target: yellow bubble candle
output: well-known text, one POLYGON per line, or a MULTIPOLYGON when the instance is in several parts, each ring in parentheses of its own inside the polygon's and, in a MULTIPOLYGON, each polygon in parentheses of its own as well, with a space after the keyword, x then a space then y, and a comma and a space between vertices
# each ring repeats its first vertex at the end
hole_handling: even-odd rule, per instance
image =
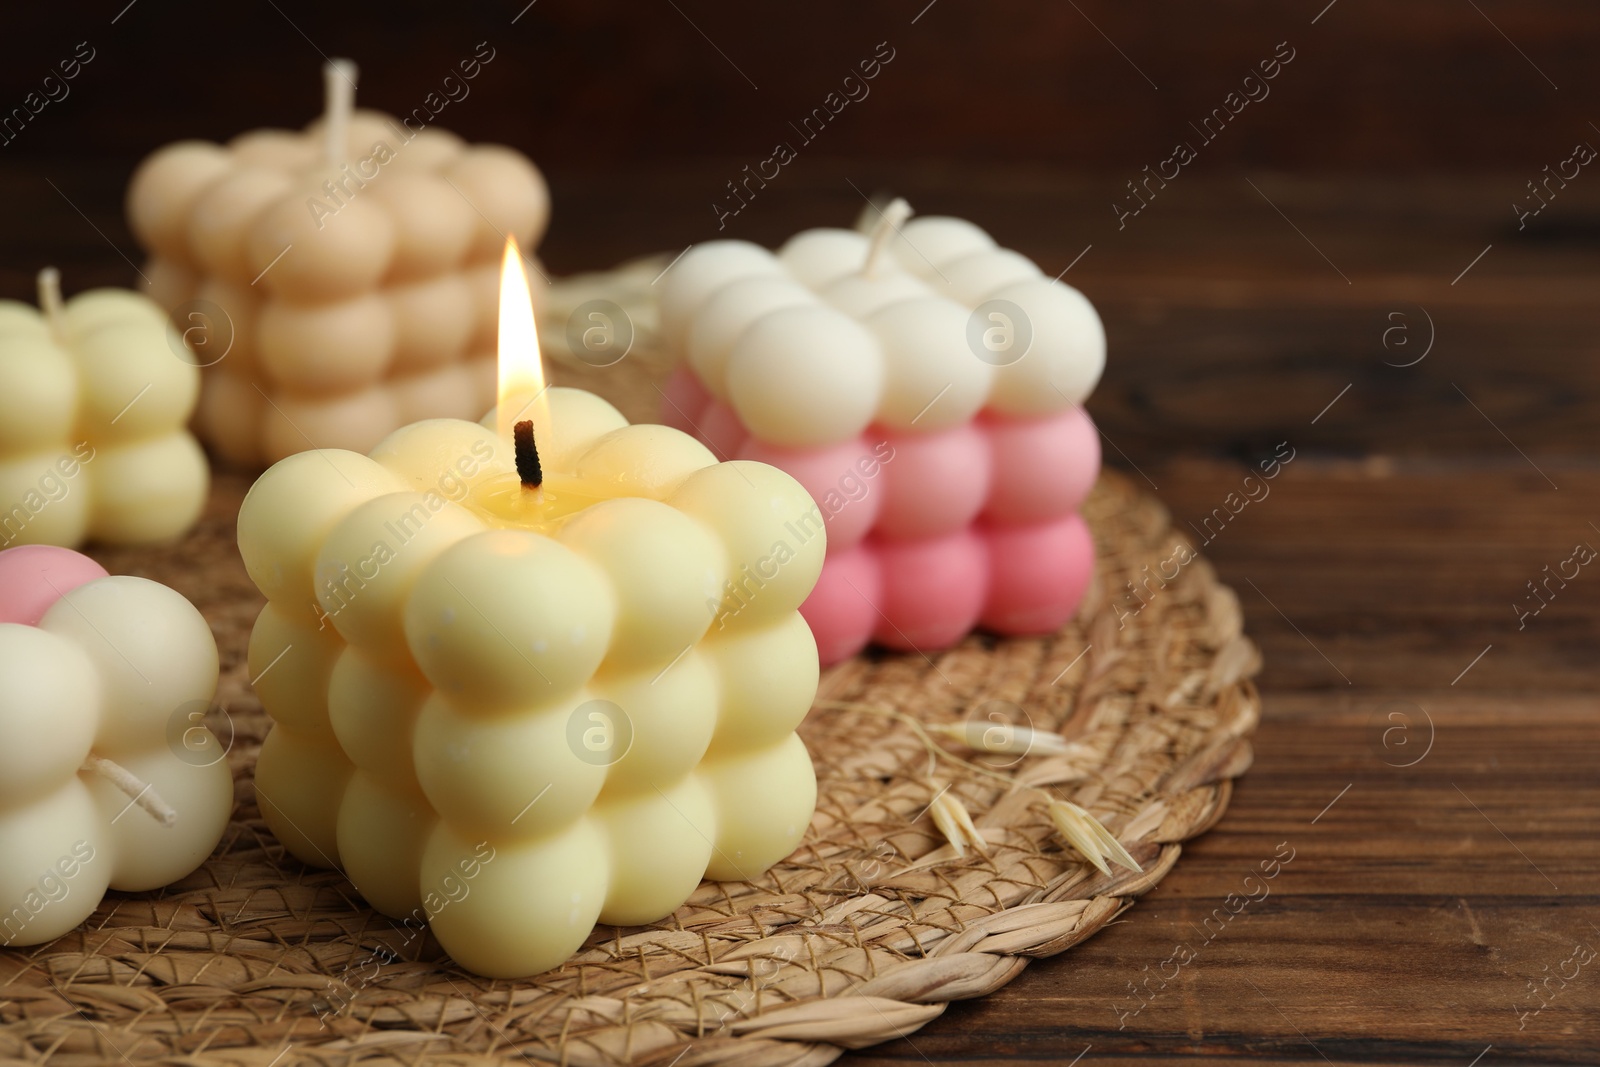
POLYGON ((270 828, 303 863, 341 869, 372 906, 391 916, 429 922, 441 945, 465 968, 490 977, 528 976, 562 963, 596 925, 657 921, 681 905, 702 879, 752 879, 796 847, 815 807, 815 780, 808 752, 794 731, 813 701, 819 674, 815 639, 797 610, 817 580, 826 547, 821 516, 803 487, 778 469, 757 462, 717 462, 706 446, 667 426, 629 424, 609 403, 586 391, 544 387, 528 288, 513 241, 501 267, 499 407, 480 423, 439 418, 398 429, 370 452, 313 450, 284 459, 260 477, 241 508, 238 543, 251 577, 269 600, 253 631, 249 659, 258 694, 274 721, 255 772, 259 806, 270 828))
POLYGON ((16 301, 0 301, 0 548, 40 543, 72 548, 88 540, 117 544, 165 541, 183 534, 199 519, 210 478, 204 454, 186 426, 201 384, 195 356, 152 300, 123 289, 96 289, 63 301, 58 271, 47 267, 38 277, 40 310, 16 301))

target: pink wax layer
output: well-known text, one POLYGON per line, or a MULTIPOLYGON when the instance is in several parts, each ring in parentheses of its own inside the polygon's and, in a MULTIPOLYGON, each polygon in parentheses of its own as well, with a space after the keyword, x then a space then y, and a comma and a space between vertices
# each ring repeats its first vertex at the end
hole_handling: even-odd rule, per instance
POLYGON ((752 438, 731 408, 711 397, 690 371, 680 368, 665 390, 664 421, 700 438, 721 458, 757 459, 787 471, 813 495, 828 531, 828 555, 816 588, 800 610, 813 630, 824 665, 850 657, 872 641, 897 649, 928 651, 951 646, 977 625, 1010 636, 1053 632, 1073 615, 1092 577, 1095 548, 1078 511, 1099 473, 1099 433, 1080 407, 1038 420, 1014 421, 983 414, 969 424, 929 433, 909 434, 873 426, 850 443, 811 449, 778 448, 752 438))
POLYGON ((92 559, 69 549, 46 545, 23 545, 0 551, 0 623, 36 624, 53 604, 68 592, 91 581, 108 576, 108 572, 92 559))

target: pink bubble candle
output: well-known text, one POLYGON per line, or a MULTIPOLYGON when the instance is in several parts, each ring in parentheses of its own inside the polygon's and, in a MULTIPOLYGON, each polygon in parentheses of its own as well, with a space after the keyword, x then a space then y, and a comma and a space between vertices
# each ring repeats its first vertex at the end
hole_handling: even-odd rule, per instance
POLYGON ((818 585, 802 607, 825 664, 848 658, 870 643, 923 652, 951 646, 976 626, 1009 635, 1051 633, 1073 615, 1093 574, 1094 546, 1078 510, 1099 474, 1099 434, 1082 406, 1104 365, 1104 329, 1088 300, 966 221, 932 216, 907 221, 909 208, 899 201, 865 218, 872 230, 817 229, 800 233, 775 254, 745 241, 713 241, 694 247, 663 278, 662 326, 682 362, 666 390, 665 421, 700 438, 723 458, 759 460, 788 472, 811 493, 827 531, 827 557, 818 585))

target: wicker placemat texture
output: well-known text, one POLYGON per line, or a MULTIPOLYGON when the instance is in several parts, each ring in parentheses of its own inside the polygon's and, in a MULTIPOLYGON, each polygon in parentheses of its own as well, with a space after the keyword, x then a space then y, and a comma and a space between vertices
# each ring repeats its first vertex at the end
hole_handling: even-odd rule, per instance
MULTIPOLYGON (((238 785, 236 815, 217 853, 194 875, 160 893, 110 895, 81 929, 35 950, 0 950, 0 1060, 68 1067, 79 1064, 497 1063, 798 1065, 828 1063, 842 1051, 909 1033, 941 1013, 948 1001, 982 996, 1007 983, 1033 958, 1056 955, 1095 933, 1167 873, 1187 841, 1221 818, 1235 777, 1248 768, 1260 701, 1249 679, 1259 664, 1233 595, 1197 557, 1164 586, 1145 585, 1140 612, 1125 583, 1144 580, 1184 542, 1159 504, 1117 474, 1104 475, 1085 508, 1101 556, 1095 581, 1080 617, 1051 638, 1006 641, 978 635, 945 653, 863 657, 825 671, 817 705, 801 730, 818 766, 819 809, 800 850, 753 883, 705 884, 672 917, 649 928, 601 928, 563 968, 523 982, 485 981, 455 968, 433 942, 368 909, 343 875, 303 868, 271 837, 258 813, 250 770, 268 723, 244 676, 247 632, 261 603, 233 549, 234 518, 249 478, 220 474, 203 525, 178 546, 96 554, 114 572, 143 574, 174 586, 201 606, 217 634, 225 671, 215 729, 233 739, 229 757, 238 785), (981 756, 952 741, 942 747, 984 770, 931 758, 919 732, 884 708, 928 724, 1026 722, 1077 743, 1068 756, 981 756), (1074 801, 1100 818, 1144 868, 1103 875, 1067 845, 1045 814, 1045 796, 1074 801), (944 787, 969 811, 987 846, 958 857, 927 812, 944 787)), ((646 340, 625 408, 635 418, 655 404, 646 340)), ((646 269, 634 268, 631 285, 648 283, 646 269)))

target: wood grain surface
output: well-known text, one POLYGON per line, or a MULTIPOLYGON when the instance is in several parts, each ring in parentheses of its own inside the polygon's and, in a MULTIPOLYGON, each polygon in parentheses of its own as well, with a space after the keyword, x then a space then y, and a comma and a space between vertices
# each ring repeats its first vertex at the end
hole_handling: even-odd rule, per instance
MULTIPOLYGON (((1240 597, 1265 661, 1257 758, 1220 826, 1186 850, 1175 871, 1121 922, 1060 960, 1037 963, 994 997, 953 1007, 911 1038, 850 1055, 864 1063, 1171 1062, 1199 1055, 1236 1062, 1594 1063, 1600 1046, 1600 972, 1573 964, 1575 946, 1600 946, 1600 773, 1596 773, 1600 570, 1585 568, 1524 620, 1529 591, 1584 541, 1600 547, 1600 379, 1594 357, 1600 305, 1600 179, 1574 185, 1524 232, 1505 207, 1529 175, 1364 177, 1205 172, 1185 177, 1120 231, 1107 207, 1122 178, 1031 168, 934 168, 818 161, 741 218, 738 235, 771 243, 804 226, 847 222, 863 204, 859 190, 898 189, 921 209, 968 215, 1085 291, 1104 314, 1112 353, 1105 380, 1088 407, 1106 433, 1108 462, 1147 480, 1178 521, 1199 523, 1239 487, 1251 461, 1286 440, 1296 453, 1267 498, 1248 505, 1202 548, 1240 597), (1246 875, 1281 851, 1293 853, 1268 897, 1221 921, 1246 875)), ((131 243, 117 218, 118 169, 86 170, 63 156, 0 170, 7 212, 0 295, 26 296, 32 270, 48 259, 67 268, 68 290, 131 278, 131 243)), ((553 173, 558 220, 544 253, 557 271, 594 267, 708 237, 704 192, 721 183, 720 165, 687 163, 640 174, 553 173)))

